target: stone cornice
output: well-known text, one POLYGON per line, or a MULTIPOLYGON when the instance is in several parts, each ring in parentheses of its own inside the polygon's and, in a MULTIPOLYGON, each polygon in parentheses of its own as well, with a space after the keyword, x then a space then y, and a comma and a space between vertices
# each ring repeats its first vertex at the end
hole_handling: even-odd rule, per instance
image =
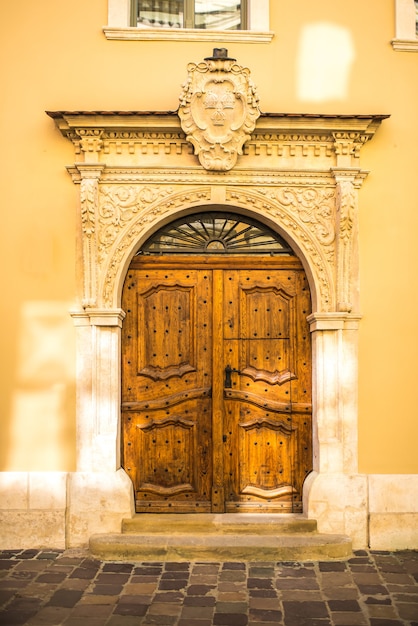
MULTIPOLYGON (((158 133, 175 133, 172 137, 165 138, 184 137, 177 111, 136 112, 132 111, 87 112, 83 111, 46 111, 47 115, 54 119, 57 126, 64 136, 75 140, 74 133, 79 141, 89 138, 99 139, 104 131, 106 138, 111 139, 123 138, 118 132, 135 134, 125 137, 134 139, 158 137, 158 133), (147 131, 152 136, 146 136, 147 131)), ((306 134, 314 136, 322 135, 324 139, 356 139, 353 133, 364 135, 369 138, 373 136, 381 122, 390 116, 381 114, 361 115, 351 115, 262 113, 257 121, 253 136, 265 133, 276 135, 281 139, 285 135, 306 134), (337 133, 339 137, 334 137, 333 133, 337 133)))
MULTIPOLYGON (((330 167, 349 168, 357 166, 361 148, 374 134, 382 121, 388 115, 339 115, 263 113, 258 119, 254 130, 245 145, 238 163, 240 167, 263 170, 270 168, 281 169, 306 169, 300 166, 306 158, 313 159, 318 165, 316 169, 326 169, 330 167), (263 163, 259 164, 261 155, 263 163)), ((192 147, 180 126, 180 120, 176 111, 144 112, 127 111, 117 112, 56 111, 48 113, 64 136, 72 141, 76 155, 81 155, 79 160, 88 163, 105 163, 109 166, 126 163, 135 155, 145 167, 161 166, 168 167, 181 155, 188 159, 190 166, 198 165, 198 161, 193 153, 192 147)))
MULTIPOLYGON (((328 168, 313 170, 314 169, 284 170, 265 169, 258 171, 237 167, 230 171, 226 179, 224 173, 208 172, 199 167, 187 167, 147 168, 123 166, 121 167, 82 163, 75 163, 74 166, 67 166, 67 170, 71 176, 75 184, 80 184, 83 179, 97 177, 93 174, 100 172, 100 183, 127 183, 156 184, 168 186, 172 185, 174 180, 179 184, 200 184, 220 186, 224 187, 236 184, 243 186, 266 185, 282 186, 284 185, 335 186, 335 173, 328 168)), ((351 168, 348 175, 356 186, 360 186, 368 173, 358 168, 351 168)))

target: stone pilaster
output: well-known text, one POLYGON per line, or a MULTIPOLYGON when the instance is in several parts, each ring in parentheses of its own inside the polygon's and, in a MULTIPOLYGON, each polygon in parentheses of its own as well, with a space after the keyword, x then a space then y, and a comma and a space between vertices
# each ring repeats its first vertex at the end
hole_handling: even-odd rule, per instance
POLYGON ((313 446, 314 470, 305 482, 304 489, 304 510, 309 511, 309 516, 317 519, 320 532, 345 533, 352 537, 354 546, 359 547, 367 545, 367 482, 365 477, 358 474, 358 417, 357 406, 358 384, 358 349, 357 345, 360 316, 344 312, 311 314, 308 319, 312 335, 313 363, 313 386, 315 390, 313 411, 315 415, 313 446))
POLYGON ((355 169, 344 169, 332 168, 336 183, 336 307, 338 312, 350 312, 358 309, 358 274, 359 270, 358 251, 358 189, 364 177, 365 173, 355 169))
POLYGON ((116 471, 120 466, 120 447, 114 436, 119 438, 120 426, 120 331, 125 313, 120 309, 91 309, 71 312, 77 332, 77 471, 116 471))
POLYGON ((76 168, 77 175, 73 177, 74 182, 80 183, 80 205, 81 239, 80 243, 83 268, 82 275, 82 285, 81 302, 83 307, 92 307, 97 306, 98 260, 97 252, 98 250, 98 230, 99 184, 101 175, 106 165, 88 164, 76 164, 76 168))

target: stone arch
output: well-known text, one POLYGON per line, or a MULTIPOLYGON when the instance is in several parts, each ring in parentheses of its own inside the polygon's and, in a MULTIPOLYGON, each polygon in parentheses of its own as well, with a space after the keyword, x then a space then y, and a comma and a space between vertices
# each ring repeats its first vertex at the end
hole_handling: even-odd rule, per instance
POLYGON ((314 470, 304 485, 304 509, 309 517, 317 518, 319 531, 349 534, 357 547, 367 545, 366 479, 357 472, 357 398, 359 301, 358 224, 358 190, 368 173, 360 168, 360 148, 372 137, 385 116, 333 116, 327 115, 263 114, 244 147, 237 166, 228 171, 209 171, 199 167, 175 113, 145 112, 118 113, 51 112, 63 135, 73 142, 78 162, 68 168, 75 184, 80 185, 80 199, 78 243, 78 284, 79 302, 72 315, 76 327, 77 375, 77 470, 71 478, 68 499, 68 545, 82 545, 93 531, 118 530, 121 518, 133 513, 132 483, 120 465, 119 447, 120 421, 120 341, 124 313, 120 307, 121 290, 129 264, 137 249, 156 229, 181 215, 198 211, 200 207, 224 207, 253 217, 280 233, 300 257, 309 281, 314 312, 308 317, 313 347, 314 470))
MULTIPOLYGON (((123 282, 132 257, 146 239, 162 226, 183 215, 197 211, 203 207, 208 210, 221 207, 258 220, 279 233, 290 245, 302 262, 309 281, 314 312, 335 310, 335 292, 332 266, 334 233, 325 233, 322 243, 314 229, 308 228, 309 222, 305 224, 293 213, 293 204, 286 205, 278 200, 266 198, 263 194, 252 191, 240 191, 228 193, 223 202, 208 202, 201 198, 201 203, 190 202, 190 193, 173 194, 166 197, 163 202, 153 204, 145 211, 140 213, 125 226, 113 245, 103 269, 99 300, 102 299, 105 308, 119 307, 123 282)), ((313 209, 318 208, 312 203, 313 209)))

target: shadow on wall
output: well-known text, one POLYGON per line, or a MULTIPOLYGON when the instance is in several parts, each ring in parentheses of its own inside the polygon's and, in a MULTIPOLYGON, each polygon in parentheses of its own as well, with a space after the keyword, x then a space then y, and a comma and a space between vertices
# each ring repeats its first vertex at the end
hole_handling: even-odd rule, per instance
POLYGON ((318 22, 304 27, 301 33, 296 63, 297 89, 298 96, 301 101, 312 102, 323 102, 329 100, 342 100, 348 97, 350 74, 355 57, 355 49, 351 34, 347 28, 324 22, 318 22))
POLYGON ((3 444, 8 446, 0 452, 4 460, 1 464, 0 471, 57 471, 73 469, 74 459, 75 429, 74 332, 67 303, 42 301, 33 301, 22 304, 20 317, 17 321, 18 340, 15 383, 10 405, 9 432, 4 434, 3 444))

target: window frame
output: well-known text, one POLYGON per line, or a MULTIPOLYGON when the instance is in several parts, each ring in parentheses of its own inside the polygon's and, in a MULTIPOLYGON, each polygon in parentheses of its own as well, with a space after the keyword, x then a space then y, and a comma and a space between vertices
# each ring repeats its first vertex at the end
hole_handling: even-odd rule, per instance
POLYGON ((418 37, 416 33, 416 26, 417 22, 416 17, 416 7, 415 0, 395 0, 395 38, 391 41, 393 49, 399 51, 418 52, 418 37))
POLYGON ((213 256, 226 256, 243 255, 258 256, 263 255, 295 257, 295 253, 289 244, 275 231, 256 219, 239 214, 220 206, 215 209, 211 208, 204 208, 199 212, 175 219, 152 234, 134 256, 154 256, 163 254, 192 256, 206 254, 213 256), (210 247, 214 243, 223 245, 215 248, 210 247))
MULTIPOLYGON (((185 28, 191 28, 195 29, 197 27, 192 23, 195 18, 195 0, 183 0, 184 6, 185 20, 186 24, 185 28), (190 25, 186 23, 189 21, 190 25)), ((240 0, 241 5, 240 12, 240 20, 244 27, 238 30, 247 30, 247 20, 248 22, 247 10, 248 0, 240 0)), ((131 0, 130 26, 137 28, 136 23, 138 11, 138 6, 141 0, 131 0)), ((223 30, 218 30, 218 32, 226 32, 223 30)), ((204 30, 211 30, 209 29, 201 29, 204 30)))
POLYGON ((108 25, 102 28, 107 39, 126 40, 153 40, 176 41, 206 41, 219 42, 220 33, 222 33, 222 42, 238 42, 269 43, 275 34, 269 30, 269 0, 247 0, 247 30, 212 30, 196 28, 177 28, 173 29, 163 28, 139 28, 131 25, 131 0, 108 0, 108 25))

